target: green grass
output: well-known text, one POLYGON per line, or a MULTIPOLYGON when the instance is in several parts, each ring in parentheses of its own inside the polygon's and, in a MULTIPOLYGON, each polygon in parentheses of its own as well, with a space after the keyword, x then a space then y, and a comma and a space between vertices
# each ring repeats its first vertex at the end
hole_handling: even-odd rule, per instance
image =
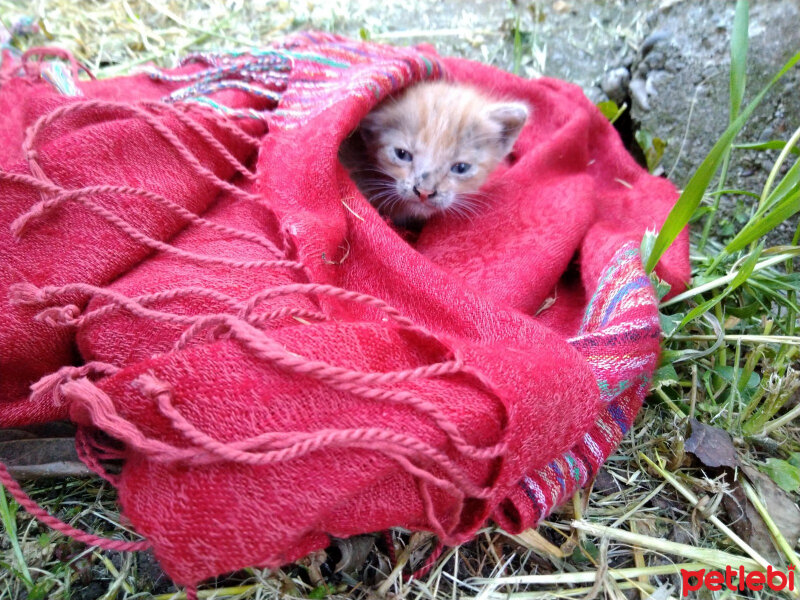
MULTIPOLYGON (((645 240, 644 258, 650 271, 683 228, 691 223, 692 288, 660 305, 664 329, 663 358, 650 399, 593 489, 581 491, 537 530, 514 537, 488 526, 471 543, 447 550, 432 571, 420 580, 407 582, 389 569, 381 552, 372 551, 369 567, 357 574, 316 581, 307 562, 272 571, 249 569, 206 585, 200 597, 275 598, 283 596, 365 598, 373 588, 406 598, 617 598, 634 589, 642 600, 657 590, 679 569, 716 568, 739 561, 755 569, 768 559, 732 528, 736 525, 720 505, 737 484, 762 517, 780 565, 797 564, 797 540, 784 539, 777 526, 782 515, 770 513, 758 491, 741 471, 723 478, 689 460, 684 446, 690 417, 728 431, 742 460, 771 477, 797 503, 800 498, 800 401, 800 339, 797 335, 799 274, 795 272, 800 228, 789 245, 769 246, 768 234, 800 212, 800 127, 779 141, 759 142, 737 137, 772 88, 800 59, 800 53, 792 57, 765 88, 748 93, 746 84, 748 4, 738 1, 731 43, 729 125, 690 179, 660 233, 645 240), (766 182, 758 189, 731 189, 727 171, 740 152, 763 152, 775 164, 766 182), (742 201, 738 230, 723 235, 718 227, 719 201, 724 195, 742 201)), ((82 548, 39 525, 0 492, 0 600, 45 597, 62 599, 94 594, 107 598, 177 598, 169 585, 151 580, 143 556, 122 557, 82 548)), ((336 19, 314 21, 313 11, 281 26, 289 9, 278 5, 258 23, 240 7, 221 13, 214 28, 192 22, 187 6, 176 2, 131 2, 133 16, 125 17, 120 3, 94 6, 99 19, 121 19, 114 30, 92 38, 89 27, 63 22, 50 33, 71 46, 103 74, 113 75, 151 58, 168 62, 180 53, 213 42, 228 46, 253 44, 276 30, 313 24, 324 29, 337 29, 336 19), (141 45, 119 41, 122 30, 130 30, 141 45), (103 59, 91 51, 103 46, 103 59)), ((99 533, 121 529, 112 490, 98 482, 50 481, 25 485, 36 499, 62 518, 99 533)), ((503 50, 494 45, 489 53, 509 69, 520 70, 526 51, 524 11, 508 8, 513 27, 503 50)), ((395 537, 409 558, 417 540, 398 530, 395 537)), ((355 25, 353 31, 378 39, 387 33, 355 25)), ((0 0, 2 16, 19 5, 0 0)), ((623 109, 607 107, 611 119, 623 109)), ((402 32, 391 32, 392 39, 404 40, 402 32)), ((66 4, 51 2, 51 9, 64 9, 66 4)))
POLYGON ((5 568, 10 572, 15 574, 27 590, 31 590, 34 584, 19 542, 17 526, 17 513, 19 506, 14 502, 9 503, 6 494, 6 490, 0 486, 0 522, 2 522, 6 537, 12 550, 13 558, 13 563, 7 562, 0 563, 5 568))

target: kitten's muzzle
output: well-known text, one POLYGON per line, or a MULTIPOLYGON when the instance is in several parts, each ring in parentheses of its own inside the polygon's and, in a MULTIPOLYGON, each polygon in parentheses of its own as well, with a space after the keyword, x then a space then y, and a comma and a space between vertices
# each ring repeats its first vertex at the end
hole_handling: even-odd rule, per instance
POLYGON ((430 198, 436 197, 437 191, 433 190, 420 189, 416 186, 414 186, 413 191, 423 202, 430 198))

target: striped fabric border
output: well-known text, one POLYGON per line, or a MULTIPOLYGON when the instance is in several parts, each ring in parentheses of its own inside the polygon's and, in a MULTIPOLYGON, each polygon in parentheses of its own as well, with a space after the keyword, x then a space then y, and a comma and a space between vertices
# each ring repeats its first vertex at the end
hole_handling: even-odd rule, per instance
POLYGON ((570 344, 583 354, 596 378, 604 408, 591 428, 573 448, 537 471, 526 476, 519 484, 530 502, 535 524, 547 516, 551 510, 568 499, 575 491, 588 483, 628 431, 648 390, 650 377, 658 361, 658 342, 661 331, 657 316, 655 294, 642 266, 638 250, 634 244, 628 244, 619 250, 599 282, 598 287, 588 305, 579 335, 569 340, 570 344))

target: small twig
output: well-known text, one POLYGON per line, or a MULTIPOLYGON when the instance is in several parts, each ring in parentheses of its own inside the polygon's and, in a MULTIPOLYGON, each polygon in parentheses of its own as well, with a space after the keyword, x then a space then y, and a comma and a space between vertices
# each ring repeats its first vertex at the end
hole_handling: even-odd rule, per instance
MULTIPOLYGON (((341 202, 348 211, 363 222, 365 221, 365 219, 354 211, 345 201, 345 199, 341 199, 341 202)), ((348 200, 350 199, 352 198, 348 198, 348 200)))
MULTIPOLYGON (((553 585, 583 583, 592 583, 597 579, 598 571, 586 571, 571 573, 565 572, 543 575, 535 575, 513 576, 498 578, 479 578, 468 580, 472 583, 479 583, 488 585, 493 588, 505 585, 553 585)), ((690 570, 698 570, 708 566, 707 562, 690 562, 678 564, 661 565, 644 568, 634 567, 608 570, 607 576, 615 580, 627 580, 644 575, 648 576, 667 575, 679 573, 681 569, 690 570)), ((508 597, 504 593, 503 598, 508 597)))
MULTIPOLYGON (((581 587, 579 588, 566 588, 558 591, 557 596, 551 591, 538 591, 503 594, 496 592, 492 592, 484 598, 495 600, 553 600, 553 598, 564 598, 581 596, 589 591, 590 587, 581 587)), ((654 594, 657 588, 650 584, 644 584, 634 581, 617 581, 615 585, 617 589, 622 590, 636 589, 645 592, 650 595, 654 594)), ((664 597, 664 600, 675 600, 674 596, 671 595, 664 597)), ((472 600, 482 599, 485 597, 479 596, 472 600)), ((466 597, 461 597, 467 600, 471 600, 466 597)))
MULTIPOLYGON (((633 553, 634 563, 637 568, 645 568, 646 565, 642 549, 637 546, 632 549, 633 553)), ((630 526, 631 532, 638 534, 636 523, 636 520, 630 520, 630 526)), ((648 583, 646 576, 640 575, 638 579, 640 583, 644 584, 648 583)), ((640 592, 640 596, 642 600, 647 600, 645 593, 642 589, 640 592)), ((604 541, 608 539, 609 538, 605 538, 604 541)))
POLYGON ((609 537, 618 541, 663 553, 679 555, 694 561, 702 563, 706 566, 712 566, 723 570, 729 565, 733 568, 743 567, 748 571, 759 571, 766 570, 766 566, 762 569, 758 562, 744 557, 717 550, 712 550, 643 535, 584 521, 574 521, 570 524, 575 528, 599 537, 609 537))

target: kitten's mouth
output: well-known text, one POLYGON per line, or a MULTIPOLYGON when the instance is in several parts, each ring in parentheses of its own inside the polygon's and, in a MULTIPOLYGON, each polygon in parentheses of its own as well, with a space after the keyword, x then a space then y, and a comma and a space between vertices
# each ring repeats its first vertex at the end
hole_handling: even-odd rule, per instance
POLYGON ((406 198, 405 203, 406 207, 418 217, 427 218, 433 215, 441 209, 433 204, 430 200, 424 200, 415 197, 413 198, 406 198))
POLYGON ((415 203, 414 206, 415 210, 421 214, 428 216, 432 215, 433 213, 437 212, 437 208, 425 202, 415 203))

